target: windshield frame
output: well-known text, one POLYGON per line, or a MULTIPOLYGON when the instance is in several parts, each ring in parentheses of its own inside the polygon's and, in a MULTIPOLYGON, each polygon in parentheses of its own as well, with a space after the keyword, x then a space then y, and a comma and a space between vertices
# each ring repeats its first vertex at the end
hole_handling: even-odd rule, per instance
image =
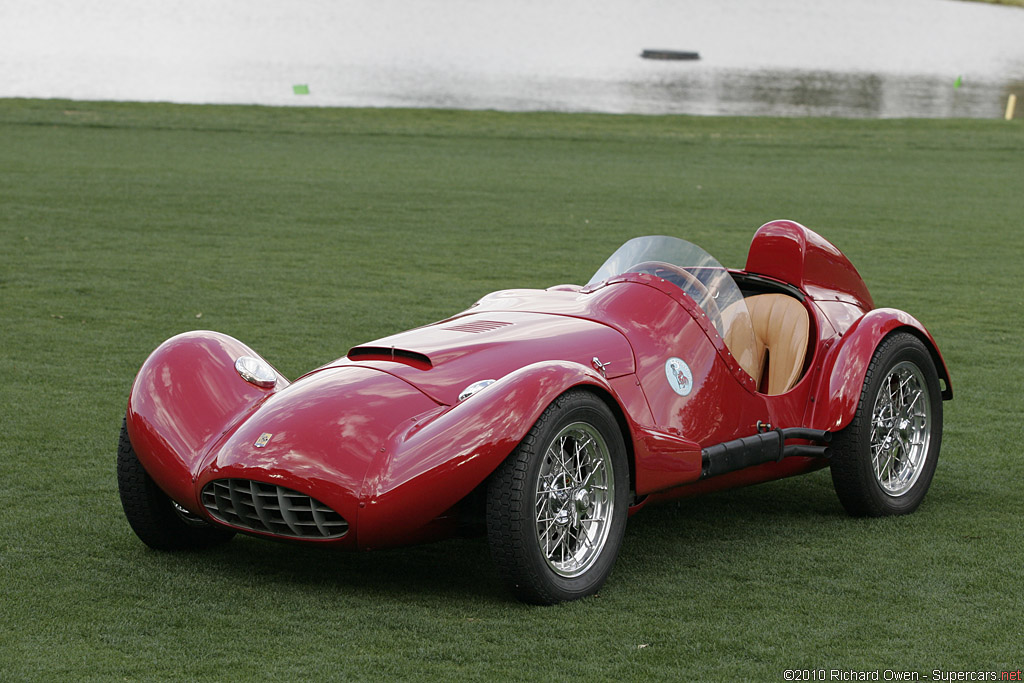
POLYGON ((633 273, 652 275, 674 285, 696 303, 710 320, 727 348, 743 366, 743 360, 735 356, 735 350, 754 348, 754 332, 750 316, 742 292, 728 269, 702 248, 688 241, 672 236, 654 235, 634 238, 626 242, 615 251, 595 273, 585 287, 591 287, 611 279, 633 273))
MULTIPOLYGON (((603 281, 628 273, 644 273, 657 275, 677 286, 693 298, 709 317, 716 317, 712 303, 721 311, 735 304, 744 306, 742 293, 726 267, 702 248, 688 241, 673 236, 653 235, 630 239, 617 249, 595 273, 585 286, 590 287, 603 281), (663 264, 692 274, 707 290, 714 302, 709 302, 707 296, 683 285, 678 278, 669 277, 671 270, 667 267, 663 275, 653 272, 652 264, 663 264)), ((724 335, 724 330, 719 329, 719 333, 724 335)))

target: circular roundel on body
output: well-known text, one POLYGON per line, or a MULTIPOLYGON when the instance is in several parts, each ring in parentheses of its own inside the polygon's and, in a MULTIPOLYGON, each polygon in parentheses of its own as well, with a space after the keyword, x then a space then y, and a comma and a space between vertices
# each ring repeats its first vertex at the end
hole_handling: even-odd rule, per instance
POLYGON ((693 380, 692 373, 686 362, 677 357, 673 357, 666 361, 665 368, 666 376, 671 387, 678 395, 683 396, 689 395, 693 387, 693 380))

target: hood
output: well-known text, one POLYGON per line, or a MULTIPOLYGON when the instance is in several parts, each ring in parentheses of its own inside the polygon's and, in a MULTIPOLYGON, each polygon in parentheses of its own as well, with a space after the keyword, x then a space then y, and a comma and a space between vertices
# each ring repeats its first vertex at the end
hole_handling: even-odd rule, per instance
POLYGON ((201 490, 215 480, 233 479, 266 483, 309 494, 335 511, 350 523, 355 523, 367 470, 399 432, 414 426, 410 419, 437 409, 437 404, 407 383, 386 373, 369 368, 345 367, 326 369, 308 376, 271 396, 250 415, 238 423, 212 450, 196 474, 196 489, 201 490))
POLYGON ((608 379, 636 372, 631 347, 623 334, 612 328, 592 320, 546 313, 496 311, 466 315, 387 337, 351 349, 347 356, 330 365, 336 367, 356 364, 378 369, 405 380, 438 402, 448 405, 457 404, 459 395, 469 384, 486 379, 497 379, 535 362, 554 360, 572 361, 593 369, 595 357, 604 366, 608 379))

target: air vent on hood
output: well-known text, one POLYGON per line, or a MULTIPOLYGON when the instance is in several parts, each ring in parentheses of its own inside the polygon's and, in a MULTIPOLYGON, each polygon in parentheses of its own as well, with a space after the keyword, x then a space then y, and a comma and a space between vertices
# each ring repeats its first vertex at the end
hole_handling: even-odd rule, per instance
POLYGON ((457 331, 473 333, 481 333, 501 328, 513 324, 506 322, 481 320, 479 321, 470 321, 441 328, 441 329, 451 331, 457 331))
POLYGON ((388 347, 359 346, 351 349, 347 354, 348 360, 359 361, 388 361, 401 363, 422 370, 428 370, 432 367, 432 363, 428 356, 418 352, 388 347))

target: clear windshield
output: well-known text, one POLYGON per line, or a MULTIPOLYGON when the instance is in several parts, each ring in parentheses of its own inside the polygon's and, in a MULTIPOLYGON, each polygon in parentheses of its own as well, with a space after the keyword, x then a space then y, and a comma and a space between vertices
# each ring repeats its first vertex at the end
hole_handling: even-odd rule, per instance
MULTIPOLYGON (((646 236, 629 240, 613 253, 589 281, 588 286, 625 273, 645 273, 657 276, 677 286, 694 299, 713 323, 727 346, 734 355, 740 350, 754 349, 752 324, 741 291, 724 266, 700 247, 681 239, 667 236, 646 236)), ((745 359, 736 357, 743 368, 745 359)))

